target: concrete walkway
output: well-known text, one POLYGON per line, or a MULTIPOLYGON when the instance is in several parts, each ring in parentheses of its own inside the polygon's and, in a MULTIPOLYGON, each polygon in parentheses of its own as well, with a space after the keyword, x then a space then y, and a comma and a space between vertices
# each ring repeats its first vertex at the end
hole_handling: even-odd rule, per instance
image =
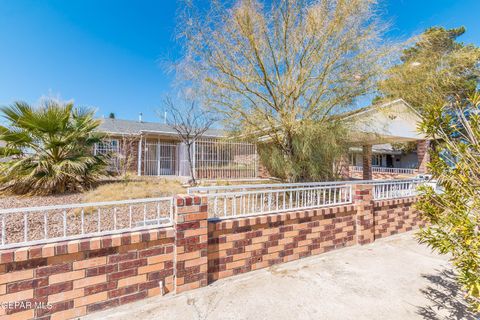
POLYGON ((456 286, 446 258, 432 253, 427 247, 419 245, 413 238, 413 233, 407 233, 378 241, 371 245, 352 247, 218 281, 204 288, 181 294, 156 297, 90 315, 83 319, 123 319, 127 320, 138 319, 281 319, 463 319, 476 319, 468 312, 461 293, 456 286))

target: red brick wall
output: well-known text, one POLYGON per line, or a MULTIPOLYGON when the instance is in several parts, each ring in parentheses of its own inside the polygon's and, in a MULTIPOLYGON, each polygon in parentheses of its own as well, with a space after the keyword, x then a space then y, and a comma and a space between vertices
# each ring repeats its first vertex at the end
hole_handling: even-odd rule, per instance
POLYGON ((208 274, 210 282, 215 280, 281 263, 286 262, 355 244, 355 236, 354 206, 351 205, 333 208, 325 208, 296 212, 282 213, 251 218, 242 218, 233 220, 217 221, 210 221, 208 227, 208 274))
POLYGON ((96 311, 116 306, 173 290, 173 267, 174 232, 171 227, 157 231, 140 232, 37 246, 23 248, 15 250, 3 250, 0 255, 0 302, 19 302, 18 306, 0 308, 0 319, 68 319, 78 317, 96 311), (35 307, 27 302, 38 302, 50 307, 35 307), (163 287, 159 286, 162 280, 163 287))
POLYGON ((424 224, 420 217, 419 212, 414 209, 415 197, 408 198, 396 199, 389 200, 375 201, 374 203, 375 239, 381 238, 399 233, 410 231, 419 226, 423 226, 424 224))
POLYGON ((176 211, 174 227, 35 246, 0 251, 0 302, 24 302, 15 308, 0 308, 0 319, 69 319, 151 296, 174 291, 181 292, 205 286, 215 280, 357 244, 368 244, 379 238, 411 230, 423 224, 414 206, 415 198, 373 201, 371 185, 354 185, 354 204, 224 220, 208 220, 207 197, 180 195, 175 197, 176 211), (50 309, 26 306, 25 302, 37 302, 51 305, 50 309))
POLYGON ((176 277, 175 281, 176 287, 176 292, 180 292, 198 288, 207 285, 207 236, 208 224, 207 197, 187 196, 177 196, 176 201, 176 238, 175 242, 176 248, 176 277))

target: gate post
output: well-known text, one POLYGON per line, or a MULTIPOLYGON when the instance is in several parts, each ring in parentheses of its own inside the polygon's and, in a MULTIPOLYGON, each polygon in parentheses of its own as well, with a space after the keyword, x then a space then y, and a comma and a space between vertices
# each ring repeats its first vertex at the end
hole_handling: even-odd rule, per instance
POLYGON ((175 221, 175 285, 175 292, 178 293, 202 287, 207 285, 208 271, 208 258, 207 254, 208 246, 208 222, 207 197, 188 195, 177 195, 175 198, 175 208, 176 212, 175 221))
POLYGON ((356 240, 358 244, 362 245, 374 242, 374 214, 373 191, 373 185, 363 184, 357 184, 353 185, 354 189, 354 203, 356 207, 356 240))

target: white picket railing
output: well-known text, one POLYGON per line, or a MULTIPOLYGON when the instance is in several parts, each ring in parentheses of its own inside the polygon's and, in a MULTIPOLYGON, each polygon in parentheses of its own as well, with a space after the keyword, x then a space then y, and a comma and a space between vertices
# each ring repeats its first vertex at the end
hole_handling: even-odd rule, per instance
POLYGON ((211 193, 207 195, 209 218, 227 218, 242 217, 305 209, 328 206, 333 206, 352 203, 352 185, 342 185, 293 188, 265 190, 255 190, 235 192, 219 193, 211 193))
MULTIPOLYGON (((408 168, 402 168, 382 167, 372 167, 372 172, 377 173, 382 173, 403 174, 414 174, 418 173, 418 169, 408 168)), ((363 172, 363 167, 361 166, 350 166, 350 170, 353 172, 363 172)))
POLYGON ((44 243, 95 236, 160 227, 173 225, 173 197, 156 198, 76 204, 4 209, 0 210, 1 228, 1 248, 40 243, 44 243))
POLYGON ((187 190, 188 194, 197 194, 195 193, 207 194, 224 193, 241 192, 259 190, 267 190, 284 189, 301 188, 322 187, 343 185, 366 184, 371 184, 396 181, 397 182, 407 182, 413 180, 419 180, 424 181, 424 179, 390 179, 386 180, 359 180, 341 181, 319 182, 282 183, 256 184, 229 185, 217 186, 208 186, 192 187, 187 190))
POLYGON ((418 194, 418 187, 426 182, 425 180, 418 179, 414 179, 410 180, 403 180, 397 181, 393 180, 389 182, 374 183, 373 196, 374 200, 378 200, 398 198, 414 196, 418 194))

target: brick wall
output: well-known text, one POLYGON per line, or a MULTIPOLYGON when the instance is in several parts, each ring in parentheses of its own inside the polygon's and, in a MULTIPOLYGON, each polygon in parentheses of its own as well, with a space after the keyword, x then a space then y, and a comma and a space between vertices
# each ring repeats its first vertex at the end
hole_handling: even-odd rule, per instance
POLYGON ((333 208, 325 208, 296 212, 292 212, 260 216, 259 217, 220 221, 210 221, 208 227, 208 274, 210 282, 215 280, 281 263, 286 262, 355 244, 355 233, 354 206, 350 205, 333 208))
POLYGON ((410 231, 419 226, 423 226, 424 223, 421 219, 418 211, 413 209, 416 198, 414 197, 398 199, 376 201, 374 203, 374 219, 375 223, 374 232, 376 239, 404 232, 410 231))
POLYGON ((173 290, 174 229, 170 228, 157 231, 140 232, 37 246, 27 247, 15 250, 3 250, 0 255, 0 301, 4 303, 9 302, 18 302, 17 306, 0 308, 0 319, 68 319, 78 317, 96 311, 116 306, 173 290), (43 307, 34 307, 33 302, 42 303, 43 307))
POLYGON ((181 292, 205 286, 216 280, 348 246, 368 244, 379 238, 411 230, 423 224, 414 206, 415 198, 373 201, 371 185, 354 185, 353 204, 241 218, 221 220, 208 219, 207 198, 188 195, 178 195, 175 199, 176 210, 174 227, 27 247, 0 251, 0 302, 22 302, 13 308, 0 308, 0 319, 69 319, 144 298, 170 292, 181 292), (50 304, 51 308, 35 307, 27 302, 50 304))

